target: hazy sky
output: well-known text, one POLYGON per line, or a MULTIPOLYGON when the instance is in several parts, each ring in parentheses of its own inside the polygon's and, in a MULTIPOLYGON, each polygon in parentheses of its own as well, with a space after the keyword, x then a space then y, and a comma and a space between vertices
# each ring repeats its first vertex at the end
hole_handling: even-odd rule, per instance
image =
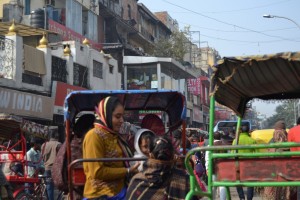
MULTIPOLYGON (((245 55, 268 54, 289 51, 300 51, 300 28, 296 24, 300 25, 300 0, 208 0, 204 1, 200 0, 139 0, 138 2, 144 4, 147 8, 153 12, 163 11, 167 11, 172 18, 177 20, 181 30, 185 26, 190 26, 190 30, 200 34, 200 38, 197 34, 193 34, 194 42, 198 43, 200 41, 200 47, 208 46, 216 49, 222 57, 227 56, 240 56, 245 55), (292 20, 277 18, 263 18, 264 13, 288 18, 292 20)), ((260 112, 268 115, 272 115, 277 104, 267 104, 259 102, 254 104, 260 112)))

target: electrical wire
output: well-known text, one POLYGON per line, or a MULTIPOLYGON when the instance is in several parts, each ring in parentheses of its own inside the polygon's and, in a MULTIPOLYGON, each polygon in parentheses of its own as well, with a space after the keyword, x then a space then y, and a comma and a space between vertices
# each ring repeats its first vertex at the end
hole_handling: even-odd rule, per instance
POLYGON ((183 7, 179 5, 172 3, 166 0, 161 0, 169 4, 180 8, 188 11, 195 14, 202 16, 202 17, 210 19, 218 22, 224 24, 238 28, 252 32, 260 34, 266 36, 274 38, 277 38, 283 40, 296 42, 300 42, 300 41, 291 39, 278 36, 271 35, 258 31, 247 28, 237 25, 220 20, 206 15, 200 13, 183 7))

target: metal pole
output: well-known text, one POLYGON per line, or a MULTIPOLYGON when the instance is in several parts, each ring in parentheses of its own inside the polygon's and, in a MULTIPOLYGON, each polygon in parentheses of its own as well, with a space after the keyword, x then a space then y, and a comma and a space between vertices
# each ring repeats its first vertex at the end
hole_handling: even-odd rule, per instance
POLYGON ((264 18, 282 18, 288 20, 292 22, 300 29, 300 25, 298 23, 291 19, 283 16, 269 15, 263 15, 264 18))

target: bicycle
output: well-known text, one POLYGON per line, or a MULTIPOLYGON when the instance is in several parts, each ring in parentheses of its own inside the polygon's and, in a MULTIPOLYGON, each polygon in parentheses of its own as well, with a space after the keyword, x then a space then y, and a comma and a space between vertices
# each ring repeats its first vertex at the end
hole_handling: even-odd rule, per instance
POLYGON ((39 180, 34 187, 28 186, 24 186, 20 192, 16 195, 15 199, 18 200, 48 200, 47 192, 46 187, 46 179, 50 177, 48 177, 43 175, 38 175, 38 178, 39 180), (29 192, 30 190, 31 192, 31 193, 29 192))

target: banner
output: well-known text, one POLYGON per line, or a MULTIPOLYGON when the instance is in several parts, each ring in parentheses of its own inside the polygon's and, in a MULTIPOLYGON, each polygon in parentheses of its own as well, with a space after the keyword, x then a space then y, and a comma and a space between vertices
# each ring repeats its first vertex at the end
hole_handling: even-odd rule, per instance
POLYGON ((55 99, 54 104, 54 114, 64 115, 63 114, 64 101, 66 97, 66 96, 73 91, 76 91, 85 90, 87 89, 82 87, 70 85, 62 82, 54 81, 53 82, 52 91, 52 95, 54 98, 55 99))
POLYGON ((12 90, 3 88, 0 88, 0 112, 2 113, 13 114, 23 116, 28 116, 38 118, 50 119, 51 121, 53 118, 53 99, 49 97, 34 94, 30 93, 22 92, 16 90, 12 90))
POLYGON ((188 91, 194 95, 200 95, 201 93, 201 82, 200 78, 196 78, 198 79, 188 79, 187 82, 188 91))
MULTIPOLYGON (((70 29, 65 26, 54 21, 50 19, 48 19, 49 27, 49 31, 52 31, 57 33, 63 37, 61 38, 65 41, 76 41, 80 43, 82 43, 82 42, 85 38, 84 36, 70 29)), ((102 49, 102 45, 93 41, 89 39, 89 41, 93 49, 95 49, 99 51, 102 49)))

